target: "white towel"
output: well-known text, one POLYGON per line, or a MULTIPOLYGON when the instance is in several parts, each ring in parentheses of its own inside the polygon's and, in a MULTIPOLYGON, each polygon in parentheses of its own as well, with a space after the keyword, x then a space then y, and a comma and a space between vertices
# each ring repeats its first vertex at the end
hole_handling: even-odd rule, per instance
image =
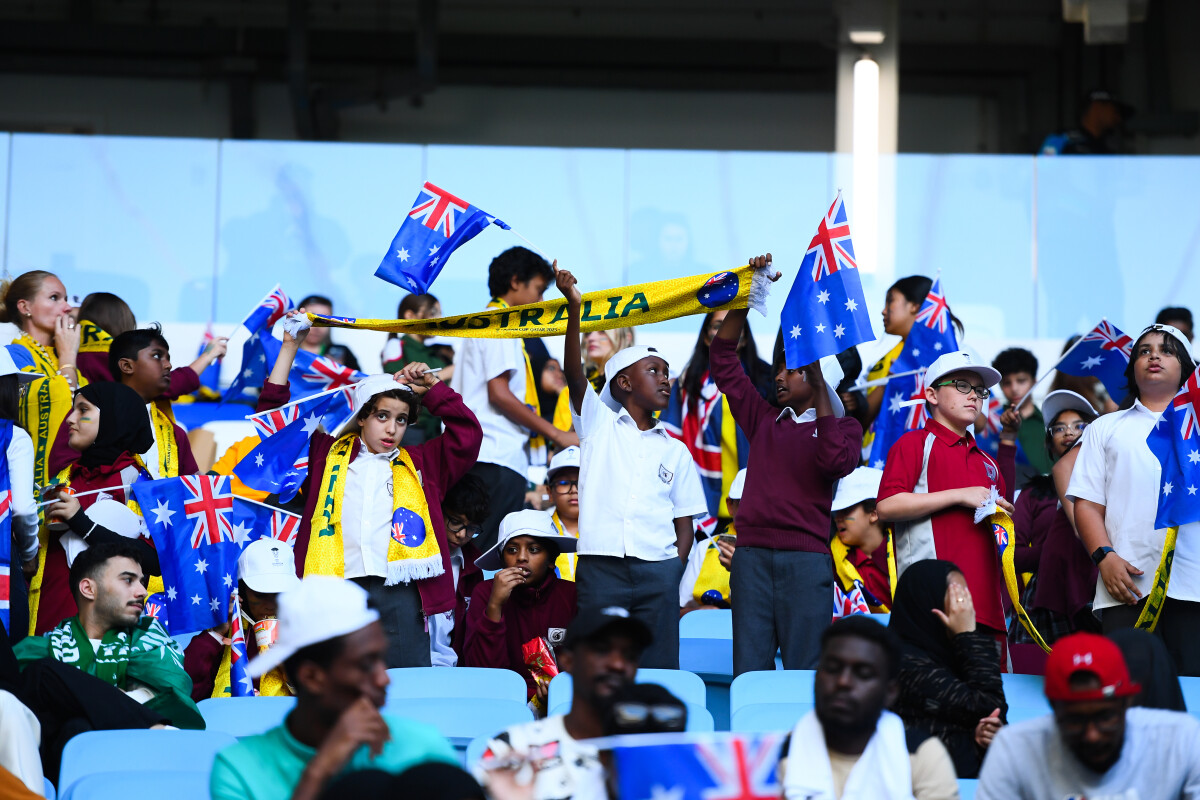
MULTIPOLYGON (((874 733, 862 755, 851 771, 840 799, 845 800, 913 800, 911 766, 903 723, 894 713, 883 711, 874 733)), ((833 777, 822 727, 813 710, 801 718, 792 732, 784 782, 785 797, 789 800, 839 800, 834 793, 833 777)))

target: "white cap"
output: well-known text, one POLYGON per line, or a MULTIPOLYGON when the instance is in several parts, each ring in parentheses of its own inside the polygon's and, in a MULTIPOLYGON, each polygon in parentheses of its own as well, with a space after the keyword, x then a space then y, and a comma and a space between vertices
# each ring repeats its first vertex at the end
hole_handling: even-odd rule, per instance
POLYGON ((414 391, 406 384, 398 383, 392 374, 374 374, 360 381, 354 388, 354 412, 356 413, 370 402, 371 398, 381 393, 397 389, 411 393, 414 391))
POLYGON ((366 591, 351 581, 329 576, 309 576, 278 596, 278 636, 274 645, 251 661, 247 670, 250 678, 260 677, 305 647, 356 632, 379 620, 379 613, 367 606, 368 596, 366 591))
POLYGON ((830 511, 835 512, 850 508, 868 499, 876 499, 883 474, 882 470, 869 467, 858 467, 850 474, 839 481, 836 493, 830 511))
POLYGON ((573 445, 558 452, 551 458, 546 475, 546 480, 549 481, 555 472, 563 469, 572 468, 580 469, 580 447, 573 445))
POLYGON ((944 376, 956 372, 966 371, 978 375, 986 387, 990 388, 1000 382, 1001 376, 999 372, 990 366, 976 362, 969 352, 960 350, 944 354, 936 359, 927 369, 924 377, 925 387, 931 387, 944 376))
POLYGON ((243 550, 238 560, 238 578, 254 591, 266 594, 276 594, 294 588, 301 583, 296 574, 294 551, 291 545, 270 537, 263 537, 252 542, 243 550))
POLYGON ((1173 337, 1183 348, 1190 358, 1194 359, 1190 343, 1181 331, 1173 326, 1165 324, 1157 323, 1146 327, 1137 338, 1139 339, 1148 332, 1157 331, 1173 337))
POLYGON ((497 543, 478 558, 474 563, 482 570, 498 570, 504 568, 501 553, 506 544, 515 537, 524 535, 546 540, 552 540, 561 552, 575 552, 578 540, 569 534, 561 533, 555 525, 550 513, 529 509, 507 514, 500 523, 497 543))
POLYGON ((26 383, 45 376, 41 373, 33 372, 22 372, 16 365, 6 345, 5 347, 0 347, 0 376, 14 374, 18 376, 19 382, 26 383))
POLYGON ((613 397, 610 390, 611 384, 615 376, 624 369, 643 359, 651 357, 660 357, 666 362, 665 355, 653 347, 642 345, 633 345, 614 354, 605 364, 605 384, 600 393, 600 400, 613 411, 619 411, 622 407, 613 397))
POLYGON ((742 498, 747 471, 745 468, 740 469, 731 483, 727 495, 728 499, 739 500, 742 498))
POLYGON ((127 538, 135 539, 140 536, 142 521, 140 517, 123 503, 116 500, 106 494, 101 494, 84 513, 92 522, 127 538))
POLYGON ((1064 410, 1074 410, 1096 417, 1099 412, 1082 396, 1070 390, 1056 390, 1047 395, 1042 404, 1042 414, 1048 429, 1056 416, 1064 410))

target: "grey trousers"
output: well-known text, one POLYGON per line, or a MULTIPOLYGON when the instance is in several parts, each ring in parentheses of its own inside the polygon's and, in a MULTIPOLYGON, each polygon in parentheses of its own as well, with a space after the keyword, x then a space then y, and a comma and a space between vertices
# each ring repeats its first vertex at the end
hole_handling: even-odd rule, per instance
POLYGON ((738 546, 733 560, 730 581, 733 633, 734 675, 750 671, 774 670, 776 650, 781 650, 784 669, 816 669, 818 661, 821 634, 832 622, 833 574, 831 556, 827 554, 746 546, 738 546))
POLYGON ((388 641, 388 646, 385 660, 387 668, 431 666, 430 640, 425 621, 419 592, 415 583, 403 584, 385 587, 383 577, 359 577, 350 579, 368 592, 370 606, 379 612, 381 623, 388 641))
POLYGON ((678 557, 660 561, 646 561, 629 557, 584 556, 578 558, 576 570, 577 605, 580 611, 587 608, 623 607, 649 627, 653 635, 653 641, 642 656, 640 668, 679 669, 679 585, 685 565, 678 557))

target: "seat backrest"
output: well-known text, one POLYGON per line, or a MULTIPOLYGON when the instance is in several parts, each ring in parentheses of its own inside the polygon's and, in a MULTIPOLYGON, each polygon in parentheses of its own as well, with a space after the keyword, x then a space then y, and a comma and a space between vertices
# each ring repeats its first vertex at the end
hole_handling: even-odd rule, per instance
POLYGON ((1200 717, 1200 677, 1192 677, 1180 676, 1179 680, 1184 700, 1189 714, 1196 717, 1200 717))
POLYGON ((506 669, 467 667, 452 668, 436 667, 397 668, 387 670, 391 682, 387 694, 389 699, 410 697, 420 698, 451 697, 508 700, 524 703, 528 694, 524 678, 516 672, 506 669))
POLYGON ((413 719, 433 726, 456 747, 464 748, 474 739, 481 736, 493 736, 513 725, 533 720, 533 713, 524 702, 492 699, 482 702, 477 698, 395 698, 389 697, 382 713, 413 719))
POLYGON ((690 612, 680 619, 679 634, 680 639, 691 638, 732 640, 732 611, 728 609, 703 609, 690 612))
POLYGON ((779 731, 790 732, 795 726, 798 720, 814 708, 812 702, 778 702, 774 703, 758 703, 743 705, 731 713, 730 731, 735 732, 764 732, 779 731))
MULTIPOLYGON (((684 703, 691 705, 706 706, 707 692, 704 682, 698 675, 684 670, 654 669, 640 669, 635 678, 636 683, 653 683, 663 686, 684 703)), ((573 684, 570 674, 561 673, 550 682, 548 696, 549 714, 565 713, 570 709, 573 690, 573 684)))
POLYGON ((743 673, 734 679, 730 687, 730 711, 732 715, 739 707, 755 704, 780 703, 813 703, 815 670, 775 670, 743 673))
POLYGON ((59 781, 60 793, 84 776, 107 772, 127 773, 132 763, 153 763, 157 770, 182 770, 187 771, 210 770, 216 752, 237 742, 231 734, 215 731, 173 730, 114 730, 84 732, 71 739, 64 748, 59 781))
POLYGON ((238 738, 263 733, 281 724, 296 702, 293 697, 231 697, 227 698, 211 698, 200 701, 197 706, 205 720, 207 730, 227 733, 238 738))
POLYGON ((973 800, 976 792, 979 781, 976 779, 957 779, 960 800, 973 800))
POLYGON ((209 771, 180 770, 176 771, 136 771, 105 772, 82 777, 67 789, 67 794, 61 795, 62 800, 129 800, 133 798, 155 798, 161 800, 209 800, 209 771))

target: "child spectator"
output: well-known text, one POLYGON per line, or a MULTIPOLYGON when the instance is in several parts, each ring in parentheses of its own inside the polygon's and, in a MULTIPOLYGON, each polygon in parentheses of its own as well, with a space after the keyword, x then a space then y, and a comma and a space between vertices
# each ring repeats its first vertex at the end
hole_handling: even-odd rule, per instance
MULTIPOLYGON (((441 505, 444 492, 464 476, 475 458, 483 434, 475 417, 459 396, 424 365, 414 361, 394 376, 372 375, 357 384, 353 394, 355 414, 337 437, 316 431, 308 441, 309 470, 304 489, 304 510, 294 550, 303 575, 332 575, 352 580, 367 591, 388 635, 388 667, 431 666, 426 618, 455 608, 454 588, 441 505), (445 420, 446 432, 432 441, 409 448, 399 446, 408 424, 424 406, 445 420)), ((278 358, 259 396, 258 409, 261 413, 289 402, 288 376, 305 329, 296 338, 286 330, 278 358)))
MULTIPOLYGON (((730 586, 733 597, 734 673, 774 669, 776 650, 781 651, 785 669, 815 669, 819 655, 821 633, 829 624, 834 572, 829 548, 830 514, 835 482, 851 473, 859 461, 862 429, 858 422, 846 416, 836 389, 843 377, 836 358, 788 370, 780 352, 774 359, 776 407, 761 397, 742 366, 736 351, 748 310, 729 310, 710 349, 710 368, 718 389, 726 396, 734 418, 751 443, 745 491, 734 522, 738 536, 730 586)), ((750 260, 759 271, 770 269, 771 254, 750 260)))
MULTIPOLYGON (((680 586, 681 615, 703 608, 714 608, 725 609, 731 607, 730 570, 736 547, 737 534, 732 522, 722 531, 720 525, 710 517, 696 524, 696 541, 692 547, 680 586), (704 522, 708 523, 706 531, 704 522)), ((747 470, 742 468, 736 475, 730 487, 725 503, 731 515, 736 516, 744 489, 747 470)))
POLYGON ((1194 332, 1193 315, 1187 307, 1166 307, 1159 311, 1154 323, 1172 326, 1178 330, 1188 339, 1189 343, 1193 340, 1194 332))
MULTIPOLYGON (((451 362, 442 358, 424 343, 430 336, 411 333, 399 334, 390 332, 381 356, 384 373, 395 374, 406 365, 415 361, 427 364, 431 368, 440 368, 439 378, 444 381, 452 380, 454 368, 451 362)), ((437 298, 430 294, 409 294, 402 299, 397 310, 397 318, 403 320, 433 319, 441 316, 441 306, 437 298)), ((441 432, 441 421, 431 414, 423 414, 417 423, 409 428, 402 443, 406 446, 419 444, 432 438, 441 432)))
POLYGON ((558 644, 576 614, 576 593, 574 584, 557 579, 552 566, 559 553, 573 551, 577 545, 574 537, 560 533, 546 512, 523 510, 506 516, 502 522, 497 543, 475 562, 482 570, 498 570, 493 578, 478 585, 473 591, 467 613, 463 661, 466 666, 507 668, 522 675, 527 685, 528 699, 534 700, 540 716, 545 713, 548 681, 535 681, 522 653, 523 646, 539 638, 558 644))
POLYGON ((991 364, 1000 374, 1000 388, 1008 404, 1004 412, 1019 416, 1019 424, 1016 442, 1016 482, 1009 486, 1010 490, 1022 489, 1036 476, 1048 474, 1052 464, 1044 449, 1045 423, 1041 412, 1030 397, 1018 408, 1014 408, 1032 389, 1036 380, 1038 362, 1033 353, 1022 348, 1010 348, 999 353, 991 364))
POLYGON ((857 588, 863 592, 863 598, 873 613, 888 613, 892 600, 892 591, 896 578, 896 568, 889 527, 880 521, 875 506, 883 471, 868 467, 860 467, 840 481, 831 507, 836 527, 836 537, 831 546, 836 577, 843 592, 849 595, 857 588))
MULTIPOLYGON (((543 439, 553 443, 560 449, 579 442, 575 435, 558 429, 542 417, 533 370, 522 339, 464 339, 456 358, 453 386, 462 396, 466 405, 475 411, 483 431, 483 441, 476 464, 470 471, 489 487, 489 511, 479 546, 486 549, 495 543, 500 521, 508 514, 523 509, 526 492, 530 445, 540 446, 543 439)), ((540 302, 547 287, 554 278, 553 268, 542 258, 524 247, 513 247, 497 256, 489 266, 488 287, 493 299, 488 306, 502 308, 540 302)))
POLYGON ((879 491, 877 510, 879 518, 893 523, 898 577, 914 562, 937 557, 958 564, 974 599, 979 622, 1003 641, 1005 626, 1001 597, 1000 568, 994 535, 989 522, 974 523, 974 512, 986 502, 993 488, 1001 495, 998 504, 1009 513, 1013 513, 997 463, 977 446, 970 429, 1000 375, 994 368, 976 363, 968 352, 958 351, 942 355, 925 371, 925 403, 931 417, 922 430, 905 432, 890 449, 879 491))
MULTIPOLYGON (((309 335, 301 341, 301 349, 319 356, 324 356, 357 370, 359 369, 357 358, 345 346, 335 345, 332 341, 332 328, 321 327, 310 329, 309 335)), ((309 312, 328 316, 333 314, 333 304, 331 299, 325 296, 314 294, 301 299, 297 309, 302 313, 309 312)))
MULTIPOLYGON (((562 533, 579 538, 579 487, 580 447, 571 446, 555 454, 550 463, 547 473, 546 482, 554 507, 552 518, 557 529, 562 533)), ((556 572, 561 579, 574 582, 577 556, 575 552, 563 552, 555 562, 556 572)))
POLYGON ((465 475, 448 490, 442 502, 443 517, 455 592, 455 606, 453 610, 429 616, 429 625, 432 665, 454 667, 462 656, 468 603, 474 590, 484 579, 482 572, 475 563, 481 554, 473 541, 481 531, 481 526, 488 513, 487 489, 477 477, 465 475))
MULTIPOLYGON (((581 347, 583 354, 585 376, 598 393, 605 383, 605 365, 616 353, 636 344, 634 328, 628 328, 616 328, 605 331, 592 331, 581 335, 581 347)), ((569 392, 566 388, 565 379, 556 396, 551 419, 557 427, 563 430, 573 430, 573 425, 569 392)))
POLYGON ((555 278, 569 305, 564 357, 575 426, 582 440, 580 462, 580 534, 576 575, 580 609, 593 609, 616 605, 626 607, 653 631, 654 640, 642 659, 643 667, 678 668, 678 588, 693 539, 692 517, 708 510, 695 466, 684 445, 671 437, 654 415, 667 407, 670 391, 668 365, 653 347, 636 346, 619 352, 605 363, 605 385, 598 396, 584 375, 579 347, 581 296, 574 277, 561 269, 555 278))

